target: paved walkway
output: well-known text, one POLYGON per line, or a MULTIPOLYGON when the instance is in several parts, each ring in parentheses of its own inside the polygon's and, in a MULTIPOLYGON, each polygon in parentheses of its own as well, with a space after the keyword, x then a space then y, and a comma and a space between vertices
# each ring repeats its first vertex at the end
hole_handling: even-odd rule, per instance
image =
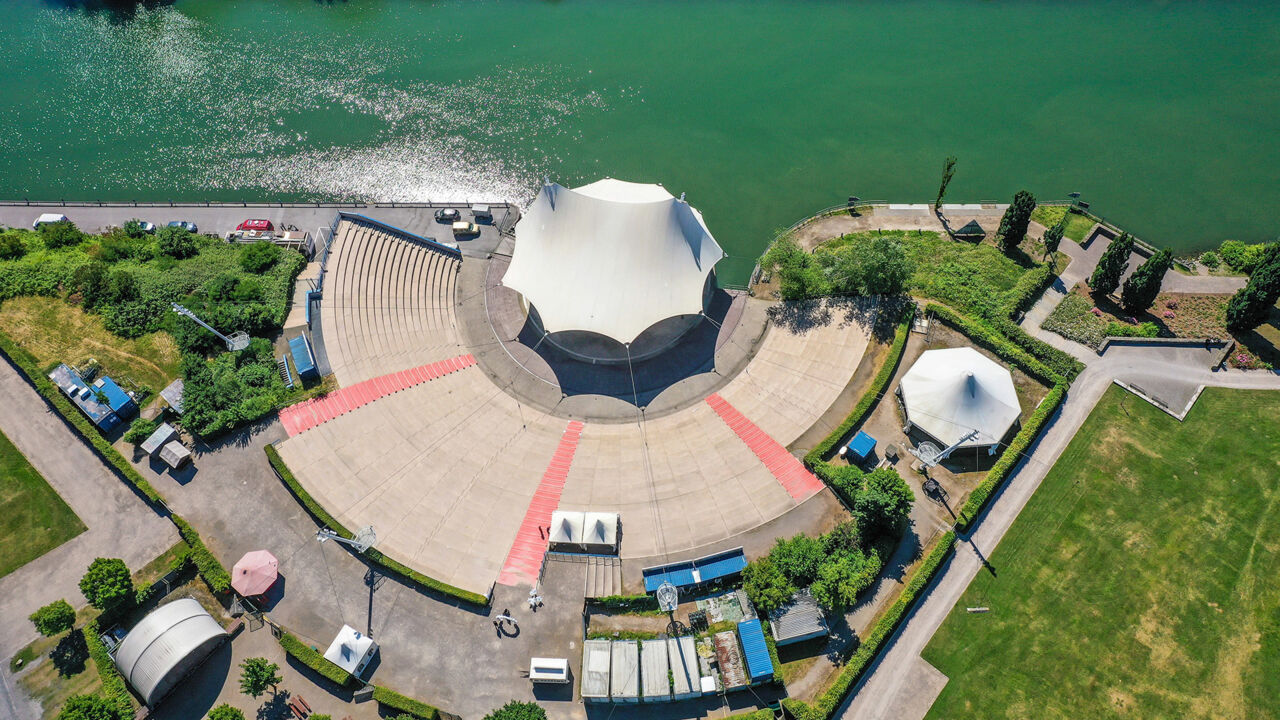
MULTIPOLYGON (((39 607, 63 597, 77 607, 85 603, 77 583, 95 557, 120 557, 135 571, 178 541, 177 531, 168 520, 154 512, 116 476, 7 361, 0 361, 0 394, 6 401, 0 404, 0 428, 82 520, 88 530, 0 580, 0 658, 7 659, 38 636, 28 616, 39 607)), ((39 710, 17 699, 9 706, 12 681, 6 668, 0 669, 0 717, 39 717, 39 710)))

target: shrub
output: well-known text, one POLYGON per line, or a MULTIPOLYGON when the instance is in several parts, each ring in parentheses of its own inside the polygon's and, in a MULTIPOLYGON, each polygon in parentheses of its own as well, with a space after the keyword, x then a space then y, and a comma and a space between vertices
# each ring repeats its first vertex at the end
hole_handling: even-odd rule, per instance
POLYGON ((798 587, 808 586, 817 576, 819 567, 825 559, 822 543, 818 540, 803 534, 798 534, 789 539, 778 538, 768 556, 790 583, 798 587))
POLYGON ((76 616, 75 609, 64 599, 60 599, 42 607, 35 612, 30 617, 38 632, 45 636, 54 636, 72 628, 75 624, 76 616))
POLYGON ((134 445, 139 445, 154 433, 160 425, 154 420, 139 417, 132 422, 128 431, 124 434, 123 439, 127 442, 134 445))
POLYGON ((47 249, 55 249, 78 246, 86 239, 86 235, 78 229, 76 225, 68 220, 51 223, 46 223, 40 226, 39 233, 47 249))
POLYGON ((797 300, 829 294, 830 289, 826 277, 813 255, 804 252, 790 235, 779 237, 759 260, 762 270, 778 278, 781 298, 785 300, 797 300))
POLYGON ((438 709, 425 703, 402 695, 390 689, 380 686, 374 686, 373 698, 383 706, 408 713, 413 716, 425 720, 437 720, 440 714, 438 709))
POLYGON ((914 493, 893 467, 877 468, 866 475, 864 487, 854 497, 853 510, 859 521, 873 536, 896 537, 904 530, 915 500, 914 493))
POLYGON ((1094 349, 1098 348, 1107 334, 1107 323, 1092 312, 1093 306, 1091 302, 1077 295, 1067 295, 1042 324, 1042 328, 1094 349))
POLYGON ((117 704, 101 695, 71 695, 66 701, 57 716, 57 720, 125 720, 130 717, 117 704))
MULTIPOLYGON (((207 716, 209 720, 246 720, 242 711, 228 704, 224 703, 211 709, 207 716)), ((314 719, 320 716, 312 714, 310 717, 314 719)))
POLYGON ((1139 324, 1133 324, 1114 321, 1107 322, 1105 333, 1107 337, 1123 337, 1154 338, 1159 336, 1159 327, 1152 322, 1146 322, 1139 324))
POLYGON ((1006 294, 1004 302, 1004 314, 1011 316, 1024 312, 1031 308, 1058 276, 1054 266, 1046 263, 1038 266, 1020 276, 1016 284, 1006 294))
POLYGON ((134 713, 132 697, 123 678, 105 647, 98 632, 97 621, 93 621, 86 624, 83 630, 84 638, 91 658, 94 662, 101 682, 104 696, 121 710, 121 717, 132 718, 134 713))
POLYGON ((129 570, 123 560, 115 558, 95 558, 80 581, 79 586, 87 601, 95 608, 106 611, 119 607, 121 603, 131 600, 135 595, 135 590, 129 570))
MULTIPOLYGON (((929 302, 925 311, 962 332, 977 344, 989 350, 1005 361, 1017 366, 1030 376, 1048 384, 1054 384, 1063 378, 1061 374, 1011 340, 1010 336, 1016 327, 1017 333, 1026 334, 1009 320, 987 322, 960 315, 948 307, 929 302), (992 327, 998 322, 1005 332, 992 327)), ((1071 367, 1076 368, 1075 375, 1084 367, 1072 358, 1071 367)), ((1047 354, 1063 364, 1068 363, 1057 355, 1047 354)), ((1037 348, 1036 341, 1028 344, 1037 348)), ((1058 351, 1063 356, 1067 355, 1058 351)))
POLYGON ((1262 258, 1264 244, 1248 244, 1234 240, 1227 240, 1222 243, 1219 249, 1219 254, 1222 260, 1235 271, 1245 273, 1252 273, 1262 258))
POLYGON ((134 218, 126 221, 121 227, 123 234, 132 239, 140 239, 146 237, 147 232, 143 227, 142 220, 134 218))
POLYGON ((21 237, 21 234, 15 231, 7 231, 0 233, 0 260, 10 260, 18 258, 25 254, 26 249, 21 237))
POLYGON ((898 295, 905 291, 915 270, 915 263, 908 255, 903 243, 891 236, 878 235, 870 237, 853 238, 851 242, 829 250, 820 248, 814 259, 823 267, 829 279, 828 290, 832 292, 869 295, 898 295))
POLYGON ((243 250, 240 257, 240 265, 248 273, 260 273, 265 271, 277 262, 280 256, 280 249, 273 243, 266 241, 259 241, 250 245, 243 250))
POLYGON ((743 570, 743 588, 753 605, 761 611, 767 613, 785 604, 795 592, 795 588, 774 562, 768 557, 762 557, 748 564, 743 570))
POLYGON ((818 576, 810 588, 813 597, 821 607, 831 612, 842 613, 848 608, 854 605, 859 594, 874 582, 882 566, 878 555, 864 553, 859 550, 842 552, 824 562, 818 572, 818 576))
POLYGON ((330 681, 344 687, 358 687, 361 683, 349 673, 326 659, 321 652, 311 647, 294 636, 286 632, 279 637, 279 643, 286 653, 330 681))
POLYGON ((500 708, 486 715, 483 720, 546 720, 547 716, 546 711, 536 703, 511 700, 500 708))
POLYGON ((839 523, 823 536, 822 541, 823 551, 829 555, 835 555, 843 551, 849 551, 861 548, 863 541, 861 531, 857 522, 852 520, 847 520, 839 523))
POLYGON ((279 666, 261 657, 251 657, 243 661, 240 665, 242 671, 240 679, 241 692, 257 699, 269 688, 273 688, 281 682, 282 678, 279 674, 279 666))
POLYGON ((1221 264, 1221 260, 1218 254, 1213 251, 1206 251, 1199 256, 1199 262, 1207 267, 1211 269, 1215 269, 1219 268, 1221 264))
POLYGON ((194 256, 199 252, 195 236, 189 231, 184 228, 175 226, 165 226, 156 232, 156 248, 161 255, 178 260, 194 256))

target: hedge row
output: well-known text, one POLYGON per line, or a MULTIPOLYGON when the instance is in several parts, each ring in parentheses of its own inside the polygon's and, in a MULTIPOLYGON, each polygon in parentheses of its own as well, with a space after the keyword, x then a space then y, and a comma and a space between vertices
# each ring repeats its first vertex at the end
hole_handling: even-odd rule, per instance
POLYGON ((887 356, 868 389, 853 410, 839 426, 803 457, 804 464, 812 470, 820 464, 825 462, 825 458, 849 432, 862 423, 886 390, 896 370, 906 344, 914 317, 915 305, 908 303, 895 331, 895 336, 887 356))
MULTIPOLYGON (((374 548, 370 548, 362 554, 367 561, 411 583, 473 605, 488 606, 489 598, 476 593, 461 589, 427 576, 386 556, 374 548)), ((355 535, 331 515, 305 490, 284 462, 274 446, 267 444, 264 448, 269 462, 277 475, 317 521, 344 538, 351 539, 355 535)))
POLYGON ((1068 353, 1030 335, 1016 323, 1005 317, 996 317, 989 321, 993 327, 1011 341, 1034 356, 1067 381, 1073 381, 1084 369, 1083 363, 1068 353))
POLYGON ((1054 413, 1065 398, 1068 386, 1066 382, 1061 382, 1052 388, 997 461, 986 474, 982 482, 972 491, 961 510, 954 526, 961 532, 966 531, 981 512, 997 489, 1001 486, 1031 444, 1036 438, 1047 421, 1054 413))
POLYGON ((773 667, 773 682, 780 686, 784 686, 784 682, 782 672, 782 665, 779 658, 775 639, 768 620, 762 620, 761 624, 767 647, 773 667))
POLYGON ((1053 370, 1039 359, 1013 342, 1004 334, 987 322, 962 315, 946 306, 935 303, 927 303, 926 312, 961 331, 970 339, 994 353, 999 357, 1022 370, 1031 376, 1049 385, 1055 385, 1064 380, 1063 376, 1053 370))
POLYGON ((327 679, 343 687, 357 687, 361 684, 352 675, 328 660, 321 653, 291 634, 284 631, 279 638, 279 643, 286 653, 327 679))
MULTIPOLYGON (((0 349, 36 389, 89 443, 101 458, 156 505, 165 506, 163 497, 98 431, 90 422, 48 378, 39 368, 36 359, 0 331, 0 349)), ((230 590, 230 575, 205 546, 197 531, 177 515, 169 513, 181 536, 192 548, 192 557, 201 575, 215 592, 222 593, 230 590)))
POLYGON ((1044 263, 1024 273, 1007 293, 1005 299, 1005 311, 1008 316, 1012 316, 1025 312, 1031 308, 1058 276, 1054 264, 1044 263))
POLYGON ((374 686, 373 698, 381 705, 399 711, 404 712, 424 720, 438 720, 440 713, 438 709, 430 705, 402 695, 390 689, 380 686, 374 686))
POLYGON ((95 621, 89 621, 82 630, 90 656, 93 660, 102 683, 102 692, 107 699, 117 704, 120 709, 122 717, 132 717, 135 712, 133 700, 124 679, 116 667, 102 641, 95 621))
POLYGON ((798 720, 826 720, 832 717, 850 691, 876 657, 913 605, 917 598, 933 579, 944 562, 951 556, 955 538, 954 532, 948 531, 921 564, 894 603, 878 621, 859 645, 830 686, 812 703, 796 700, 783 700, 784 707, 798 720))
POLYGON ((13 341, 7 334, 0 332, 0 351, 12 362, 43 397, 59 411, 99 454, 102 459, 110 465, 135 487, 154 503, 163 504, 163 498, 147 480, 117 451, 106 440, 92 424, 52 381, 41 371, 35 358, 13 341))
POLYGON ((645 613, 649 612, 662 613, 655 596, 647 594, 629 596, 621 595, 608 596, 597 598, 587 598, 586 602, 588 606, 601 609, 637 613, 645 613))
POLYGON ((189 557, 196 567, 199 573, 215 594, 223 594, 231 591, 231 578, 228 572, 207 548, 198 532, 188 523, 177 514, 171 514, 170 518, 177 528, 181 536, 190 547, 189 557))

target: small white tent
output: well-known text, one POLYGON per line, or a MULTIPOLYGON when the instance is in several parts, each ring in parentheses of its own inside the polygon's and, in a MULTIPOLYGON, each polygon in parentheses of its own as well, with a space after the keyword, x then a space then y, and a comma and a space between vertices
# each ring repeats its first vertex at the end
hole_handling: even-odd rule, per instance
POLYGON ((945 446, 954 445, 976 429, 977 435, 964 441, 959 447, 966 448, 991 446, 999 443, 1020 414, 1019 402, 1010 371, 969 347, 925 351, 902 379, 898 389, 906 411, 909 426, 914 426, 945 446))
POLYGON ((364 671, 376 652, 378 647, 372 638, 344 624, 336 637, 324 654, 326 659, 354 676, 363 680, 364 671))
POLYGON ((658 185, 626 182, 607 178, 572 190, 553 183, 545 184, 515 229, 516 245, 502 284, 520 293, 536 309, 547 332, 590 331, 627 344, 657 322, 677 315, 696 315, 704 310, 704 288, 710 271, 726 255, 709 232, 699 212, 658 185))

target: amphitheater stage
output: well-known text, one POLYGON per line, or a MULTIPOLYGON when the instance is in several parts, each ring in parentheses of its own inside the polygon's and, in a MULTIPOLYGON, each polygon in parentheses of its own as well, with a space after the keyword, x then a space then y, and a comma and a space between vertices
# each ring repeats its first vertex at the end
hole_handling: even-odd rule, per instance
POLYGON ((280 453, 305 488, 346 527, 375 526, 380 551, 443 582, 486 595, 495 584, 535 584, 546 548, 546 535, 552 509, 618 512, 621 518, 624 567, 640 558, 680 559, 751 536, 755 547, 774 535, 823 530, 840 512, 838 501, 787 449, 815 424, 849 383, 868 345, 875 305, 850 301, 781 304, 726 293, 713 304, 705 330, 683 349, 704 355, 681 357, 665 372, 656 366, 635 393, 597 394, 582 391, 585 384, 617 390, 616 377, 570 378, 571 368, 536 352, 520 357, 515 320, 496 298, 497 319, 488 313, 506 257, 499 247, 491 260, 454 256, 371 225, 343 221, 336 236, 322 307, 324 342, 342 389, 325 398, 281 411, 290 438, 279 445, 280 453))

